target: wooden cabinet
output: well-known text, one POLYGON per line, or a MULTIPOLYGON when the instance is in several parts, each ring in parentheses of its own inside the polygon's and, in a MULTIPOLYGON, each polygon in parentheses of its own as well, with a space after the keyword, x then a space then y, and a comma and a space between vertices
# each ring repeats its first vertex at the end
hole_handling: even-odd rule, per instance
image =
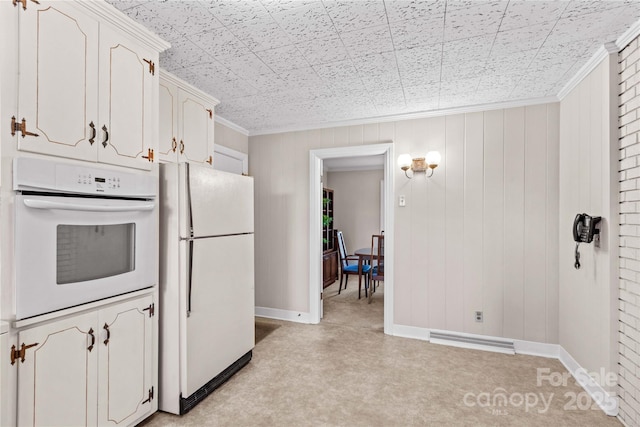
MULTIPOLYGON (((18 150, 150 170, 157 137, 157 91, 158 77, 154 66, 158 61, 158 52, 169 46, 157 39, 148 44, 139 41, 112 25, 113 20, 126 18, 110 16, 109 24, 101 19, 99 13, 114 13, 99 2, 64 2, 43 0, 39 3, 29 2, 25 11, 21 6, 13 8, 19 20, 18 107, 13 124, 18 150)), ((131 28, 138 26, 131 21, 131 28)))
POLYGON ((333 223, 334 213, 334 195, 332 189, 323 188, 323 209, 322 213, 323 223, 323 287, 326 287, 336 281, 338 276, 338 254, 336 244, 335 232, 333 223))
POLYGON ((45 323, 19 332, 18 339, 19 346, 26 345, 24 362, 16 361, 18 372, 18 425, 133 425, 156 410, 153 400, 157 392, 153 378, 153 296, 149 295, 100 309, 45 323))
POLYGON ((159 103, 159 118, 160 123, 158 155, 159 161, 172 162, 184 162, 213 165, 214 141, 214 108, 220 102, 161 69, 160 74, 159 103))

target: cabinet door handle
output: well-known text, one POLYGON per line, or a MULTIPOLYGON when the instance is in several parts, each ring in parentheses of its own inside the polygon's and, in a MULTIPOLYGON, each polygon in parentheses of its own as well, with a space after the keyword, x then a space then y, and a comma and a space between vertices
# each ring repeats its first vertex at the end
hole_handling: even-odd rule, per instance
POLYGON ((181 139, 180 144, 180 154, 183 154, 184 152, 184 147, 185 149, 184 143, 181 139))
POLYGON ((88 348, 88 351, 91 352, 94 346, 95 342, 95 337, 94 332, 92 328, 89 329, 88 333, 91 337, 91 344, 88 348))
POLYGON ((103 327, 104 330, 106 331, 107 337, 103 342, 105 346, 107 346, 109 342, 110 338, 110 331, 109 326, 106 322, 103 327))
POLYGON ((96 131, 95 126, 93 122, 90 122, 89 126, 91 129, 92 134, 89 140, 90 145, 93 145, 94 141, 95 143, 96 131))
POLYGON ((108 140, 109 140, 109 133, 107 128, 106 125, 103 125, 102 130, 104 131, 105 137, 102 143, 103 147, 106 148, 108 140))
POLYGON ((175 137, 173 137, 172 140, 172 151, 175 153, 177 149, 177 142, 175 137))

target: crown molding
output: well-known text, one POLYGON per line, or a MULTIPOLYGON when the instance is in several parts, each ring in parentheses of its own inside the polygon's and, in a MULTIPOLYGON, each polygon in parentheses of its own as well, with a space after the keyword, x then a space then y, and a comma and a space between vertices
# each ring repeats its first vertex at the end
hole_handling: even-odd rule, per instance
POLYGON ((77 0, 69 4, 88 12, 94 16, 113 25, 116 29, 142 43, 148 47, 158 52, 162 52, 170 48, 171 44, 164 40, 141 24, 130 18, 109 3, 100 1, 90 0, 77 0))
POLYGON ((306 124, 298 126, 250 131, 249 137, 289 132, 304 131, 308 130, 369 124, 408 120, 424 118, 437 117, 448 115, 460 114, 487 111, 537 105, 558 102, 558 98, 554 95, 549 97, 535 98, 511 101, 465 106, 446 109, 434 110, 394 115, 373 117, 364 119, 360 119, 314 124, 306 124))
POLYGON ((558 100, 562 101, 581 81, 585 78, 605 59, 610 55, 618 52, 618 47, 616 43, 610 42, 601 46, 593 55, 564 86, 559 92, 557 96, 558 100))
POLYGON ((216 114, 215 116, 215 120, 216 122, 234 130, 246 136, 250 136, 250 132, 246 129, 216 114))
POLYGON ((640 36, 640 20, 636 21, 630 28, 617 39, 615 43, 620 51, 623 49, 631 42, 639 36, 640 36))
POLYGON ((176 86, 180 88, 180 90, 188 93, 193 96, 200 98, 205 101, 212 104, 217 105, 221 102, 214 97, 196 87, 177 76, 169 72, 162 68, 159 68, 159 76, 161 81, 165 81, 176 86))

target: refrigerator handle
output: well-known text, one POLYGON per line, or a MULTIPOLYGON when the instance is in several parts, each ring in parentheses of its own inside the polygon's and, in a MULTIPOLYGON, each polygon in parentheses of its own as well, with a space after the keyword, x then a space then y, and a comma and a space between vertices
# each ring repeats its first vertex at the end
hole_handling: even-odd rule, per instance
POLYGON ((194 237, 193 228, 192 201, 191 195, 190 180, 190 167, 189 163, 184 163, 185 167, 186 194, 187 200, 187 209, 188 225, 188 229, 189 237, 194 237))
POLYGON ((188 273, 187 296, 187 317, 189 317, 191 312, 192 290, 193 263, 193 250, 194 242, 191 238, 188 243, 189 243, 188 264, 188 270, 187 275, 188 273))

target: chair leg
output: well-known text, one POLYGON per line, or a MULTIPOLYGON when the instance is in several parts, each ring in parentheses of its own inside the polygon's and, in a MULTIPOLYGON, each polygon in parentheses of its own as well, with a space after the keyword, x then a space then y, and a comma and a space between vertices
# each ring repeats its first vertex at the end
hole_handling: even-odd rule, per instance
MULTIPOLYGON (((368 297, 369 279, 369 274, 365 275, 365 297, 368 297)), ((370 288, 369 291, 370 293, 370 288)))
POLYGON ((341 271, 340 279, 339 290, 338 294, 340 294, 343 281, 344 274, 341 271))

